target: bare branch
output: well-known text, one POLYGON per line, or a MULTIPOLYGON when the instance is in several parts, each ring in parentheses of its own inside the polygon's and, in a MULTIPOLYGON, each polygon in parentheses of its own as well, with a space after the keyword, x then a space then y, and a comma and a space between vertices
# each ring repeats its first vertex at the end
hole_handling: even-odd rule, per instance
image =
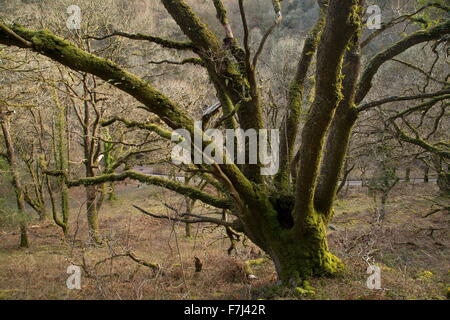
POLYGON ((356 110, 359 113, 378 106, 389 103, 394 102, 414 100, 421 99, 429 98, 438 97, 438 101, 450 98, 449 93, 450 95, 450 89, 446 89, 437 92, 421 94, 409 96, 393 96, 382 99, 364 104, 357 107, 356 110), (438 96, 443 96, 439 98, 438 96))
POLYGON ((103 40, 107 39, 112 37, 119 36, 134 40, 138 40, 151 42, 159 45, 166 48, 181 50, 191 50, 195 51, 195 48, 192 42, 187 41, 185 42, 180 42, 168 40, 162 38, 149 35, 141 34, 142 33, 133 34, 117 31, 116 31, 111 34, 103 36, 90 36, 92 35, 85 36, 86 39, 103 40))
POLYGON ((418 67, 411 64, 407 62, 397 59, 390 59, 393 61, 397 62, 406 66, 421 73, 422 74, 428 79, 430 79, 445 86, 446 86, 450 85, 450 83, 448 82, 437 79, 435 77, 431 76, 431 72, 427 72, 418 67))
POLYGON ((247 71, 248 72, 253 69, 252 68, 250 60, 251 58, 251 53, 249 43, 249 30, 243 2, 243 0, 239 0, 239 5, 242 23, 243 24, 244 36, 244 46, 246 58, 245 60, 247 71))
POLYGON ((171 221, 187 223, 211 223, 228 227, 232 227, 235 225, 234 224, 226 221, 214 218, 208 217, 192 214, 184 214, 181 216, 188 216, 198 218, 196 219, 185 219, 181 217, 172 217, 164 215, 161 215, 155 214, 143 209, 136 205, 132 206, 137 209, 143 213, 151 217, 159 219, 165 219, 171 221))
POLYGON ((138 128, 140 129, 149 131, 154 132, 160 136, 165 139, 171 140, 172 132, 157 125, 148 123, 150 124, 135 121, 131 121, 120 117, 112 117, 112 118, 102 122, 101 125, 104 127, 110 126, 116 122, 120 122, 124 124, 127 128, 138 128))
POLYGON ((442 101, 448 99, 450 99, 450 95, 446 95, 437 97, 428 101, 418 105, 410 108, 391 117, 387 120, 392 120, 400 118, 402 118, 414 112, 424 109, 430 108, 434 106, 437 102, 442 101))
POLYGON ((257 51, 253 59, 253 68, 257 68, 256 67, 258 60, 258 59, 264 48, 266 42, 270 35, 275 29, 281 21, 280 19, 276 19, 272 25, 264 35, 259 46, 257 51))
POLYGON ((180 65, 191 64, 200 66, 204 66, 205 65, 203 61, 201 59, 197 58, 188 58, 181 61, 164 60, 158 61, 150 61, 147 63, 152 64, 158 65, 165 64, 180 65))

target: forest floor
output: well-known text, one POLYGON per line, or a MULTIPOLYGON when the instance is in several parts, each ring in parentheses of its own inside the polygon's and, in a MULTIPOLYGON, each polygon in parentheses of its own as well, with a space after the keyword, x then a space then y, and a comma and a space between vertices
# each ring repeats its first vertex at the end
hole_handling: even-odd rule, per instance
POLYGON ((100 247, 89 246, 86 222, 82 206, 76 199, 82 199, 82 190, 72 190, 71 234, 64 242, 60 229, 49 222, 31 222, 29 229, 31 245, 28 249, 18 249, 18 233, 13 228, 0 225, 0 299, 376 299, 447 299, 450 284, 448 212, 439 212, 424 218, 432 209, 431 199, 446 203, 447 199, 437 199, 437 189, 435 184, 399 185, 390 195, 385 222, 376 223, 373 200, 359 187, 350 188, 345 196, 337 200, 335 217, 332 223, 336 230, 329 230, 330 249, 346 263, 346 270, 334 278, 313 279, 309 282, 313 289, 302 296, 289 290, 278 287, 273 264, 268 260, 252 267, 256 279, 248 279, 244 266, 245 261, 264 256, 249 240, 239 243, 236 252, 228 256, 229 241, 222 228, 216 228, 206 225, 193 225, 190 239, 185 237, 184 225, 154 219, 139 213, 130 205, 135 204, 161 214, 167 214, 168 209, 162 205, 163 200, 176 207, 182 206, 183 198, 157 188, 130 184, 118 188, 118 200, 105 203, 100 215, 100 226, 106 243, 100 247), (68 265, 82 265, 81 290, 69 290, 66 286, 68 265), (367 289, 367 269, 370 264, 377 264, 381 270, 381 290, 367 289), (123 254, 131 249, 136 258, 161 265, 158 272, 139 264, 123 254), (204 266, 201 272, 195 273, 194 257, 198 257, 204 266))

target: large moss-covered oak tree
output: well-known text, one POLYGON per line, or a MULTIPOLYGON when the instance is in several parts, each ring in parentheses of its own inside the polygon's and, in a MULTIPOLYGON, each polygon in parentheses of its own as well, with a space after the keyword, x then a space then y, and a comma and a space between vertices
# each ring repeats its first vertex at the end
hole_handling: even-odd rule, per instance
MULTIPOLYGON (((164 187, 230 213, 235 218, 229 221, 191 214, 188 221, 216 223, 243 233, 272 258, 279 278, 286 283, 312 276, 334 274, 343 267, 341 261, 329 251, 326 232, 327 226, 333 215, 333 203, 352 128, 359 114, 369 108, 359 108, 372 86, 372 81, 381 65, 411 47, 421 43, 440 39, 450 32, 450 21, 410 34, 375 56, 362 66, 360 51, 361 47, 364 10, 363 0, 319 0, 320 14, 317 22, 310 32, 300 54, 296 73, 292 75, 289 100, 285 120, 281 126, 280 169, 273 178, 262 177, 259 164, 240 165, 228 164, 196 165, 218 191, 216 196, 195 187, 160 177, 148 176, 132 171, 75 180, 67 179, 68 186, 96 184, 129 178, 164 187), (308 72, 312 67, 315 56, 315 86, 313 103, 309 104, 306 119, 301 119, 304 87, 308 72), (299 139, 301 143, 297 151, 295 145, 299 139)), ((244 38, 240 41, 234 37, 223 2, 219 0, 212 0, 217 13, 217 20, 223 27, 225 39, 211 30, 184 0, 160 0, 188 40, 182 43, 140 33, 130 34, 119 32, 108 36, 122 36, 138 41, 150 41, 168 49, 190 51, 195 57, 183 62, 194 63, 205 68, 221 103, 222 127, 260 130, 266 127, 263 117, 264 105, 257 76, 257 63, 269 35, 282 19, 280 1, 273 0, 275 12, 273 25, 263 38, 254 55, 249 44, 249 33, 243 0, 238 0, 242 20, 244 38)), ((150 113, 158 116, 166 126, 133 122, 118 118, 111 121, 152 131, 170 140, 170 130, 183 128, 194 134, 194 119, 176 103, 157 90, 149 83, 109 61, 86 52, 46 30, 36 31, 17 25, 2 24, 0 28, 0 43, 34 51, 77 71, 90 73, 106 81, 140 101, 150 113)))

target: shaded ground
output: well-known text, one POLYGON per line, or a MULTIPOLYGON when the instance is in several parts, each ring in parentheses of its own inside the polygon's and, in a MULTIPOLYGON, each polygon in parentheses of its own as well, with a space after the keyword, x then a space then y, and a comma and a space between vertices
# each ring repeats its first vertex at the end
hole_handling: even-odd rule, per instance
MULTIPOLYGON (((0 228, 0 299, 298 299, 445 299, 449 285, 449 235, 448 212, 441 212, 422 218, 432 209, 428 198, 435 199, 437 192, 435 185, 398 185, 390 198, 386 220, 383 224, 376 224, 373 200, 359 188, 351 188, 346 196, 337 202, 333 224, 337 230, 330 232, 329 238, 331 250, 345 261, 347 268, 342 274, 332 279, 314 279, 309 282, 315 290, 301 296, 276 286, 276 275, 270 261, 254 266, 253 271, 258 279, 248 280, 244 270, 244 261, 262 257, 261 252, 248 241, 239 244, 238 252, 229 257, 226 252, 230 244, 222 229, 204 225, 193 225, 191 238, 184 237, 184 225, 174 225, 167 221, 160 221, 141 215, 131 208, 131 204, 136 204, 160 213, 168 213, 161 201, 167 201, 176 206, 182 206, 182 198, 156 188, 130 184, 119 189, 119 200, 105 204, 101 214, 101 230, 107 241, 104 247, 96 248, 86 243, 87 235, 85 216, 80 204, 73 200, 71 237, 63 242, 59 228, 48 223, 30 223, 31 248, 22 250, 17 248, 18 234, 12 229, 0 228), (83 265, 82 290, 70 290, 66 289, 67 267, 72 264, 83 265), (369 290, 366 285, 368 265, 374 263, 381 267, 382 290, 369 290), (111 257, 125 252, 126 248, 131 249, 138 258, 159 264, 162 270, 156 271, 138 264, 127 257, 111 257), (202 271, 195 274, 194 257, 198 257, 204 265, 202 271)), ((71 195, 76 199, 81 193, 74 191, 71 195)))

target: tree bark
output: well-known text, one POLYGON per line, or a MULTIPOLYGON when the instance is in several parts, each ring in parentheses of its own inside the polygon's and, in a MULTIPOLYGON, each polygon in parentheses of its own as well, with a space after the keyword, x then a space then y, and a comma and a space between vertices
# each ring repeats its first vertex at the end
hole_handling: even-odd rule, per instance
POLYGON ((308 71, 318 46, 319 35, 323 28, 325 19, 324 14, 325 10, 321 10, 321 16, 309 34, 306 40, 302 51, 300 60, 298 64, 296 73, 289 90, 289 102, 286 115, 281 127, 280 148, 280 168, 275 178, 275 182, 280 189, 288 190, 290 186, 291 162, 292 162, 295 149, 295 144, 298 131, 303 100, 305 83, 308 71))
POLYGON ((446 171, 443 171, 438 174, 437 183, 437 184, 442 195, 449 196, 450 194, 450 172, 446 171))
POLYGON ((278 202, 272 198, 264 200, 266 195, 263 191, 257 194, 259 201, 257 209, 249 206, 250 211, 243 222, 245 234, 257 245, 270 255, 273 261, 279 278, 283 283, 296 286, 300 284, 302 279, 314 276, 330 276, 342 270, 343 266, 342 262, 329 251, 326 232, 328 224, 324 215, 313 209, 305 214, 306 219, 302 228, 294 228, 287 218, 294 205, 293 199, 282 199, 278 202), (284 205, 290 202, 289 206, 284 205))
POLYGON ((90 240, 96 244, 102 244, 101 236, 99 230, 98 216, 97 203, 97 191, 95 186, 85 186, 86 200, 86 209, 90 240))
POLYGON ((429 167, 425 165, 424 169, 423 167, 424 175, 424 183, 429 183, 429 167))
MULTIPOLYGON (((54 101, 57 107, 56 126, 57 136, 55 137, 56 141, 56 148, 55 159, 59 168, 57 169, 69 175, 69 159, 68 155, 69 153, 67 133, 67 113, 66 106, 60 103, 56 89, 54 92, 54 101)), ((69 210, 69 189, 63 176, 58 178, 58 183, 60 187, 60 196, 61 220, 55 221, 62 229, 65 237, 68 233, 70 208, 69 210)))
POLYGON ((405 182, 410 182, 411 168, 412 167, 407 167, 405 170, 405 182))

